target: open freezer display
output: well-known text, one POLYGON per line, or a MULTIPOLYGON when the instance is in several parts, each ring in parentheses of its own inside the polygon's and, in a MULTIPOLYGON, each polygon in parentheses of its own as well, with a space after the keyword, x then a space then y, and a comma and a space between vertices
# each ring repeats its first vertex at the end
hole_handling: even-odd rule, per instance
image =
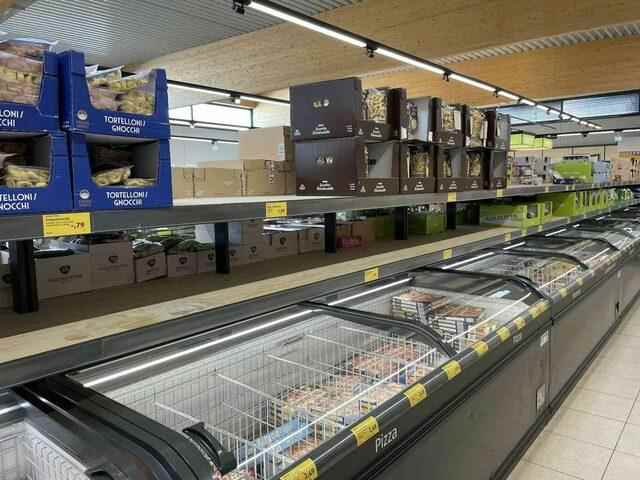
POLYGON ((540 292, 546 296, 550 297, 563 289, 571 287, 580 279, 584 279, 588 271, 583 265, 569 257, 544 253, 537 254, 532 252, 526 253, 492 250, 482 251, 457 259, 439 264, 437 265, 445 270, 475 272, 507 277, 525 279, 540 292))
POLYGON ((604 241, 621 251, 631 247, 635 242, 634 238, 628 233, 623 231, 607 230, 603 228, 592 229, 577 227, 568 227, 548 233, 545 237, 553 237, 573 239, 592 239, 604 241))
POLYGON ((610 246, 607 242, 597 239, 572 239, 553 236, 534 236, 509 242, 503 247, 503 251, 523 252, 546 252, 550 254, 558 253, 573 257, 584 265, 590 268, 594 268, 607 262, 615 252, 614 248, 610 246))
POLYGON ((621 231, 625 232, 633 236, 634 240, 640 238, 640 223, 633 221, 613 219, 608 217, 598 217, 600 218, 585 220, 576 225, 580 227, 589 229, 591 228, 621 231))

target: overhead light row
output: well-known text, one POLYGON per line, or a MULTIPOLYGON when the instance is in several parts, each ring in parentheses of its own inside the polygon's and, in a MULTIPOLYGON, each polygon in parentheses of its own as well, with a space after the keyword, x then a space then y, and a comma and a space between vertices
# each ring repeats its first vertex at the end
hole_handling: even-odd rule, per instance
POLYGON ((219 139, 215 139, 199 137, 177 136, 171 136, 171 140, 172 139, 197 142, 213 144, 213 145, 218 144, 226 144, 235 145, 239 144, 239 141, 231 140, 219 139))
POLYGON ((185 120, 175 119, 170 119, 170 125, 179 126, 183 126, 193 128, 202 128, 216 130, 243 131, 249 130, 249 127, 231 125, 214 123, 208 122, 198 122, 185 120))
POLYGON ((234 0, 234 7, 237 12, 243 14, 246 7, 257 11, 303 27, 360 48, 366 48, 370 56, 377 54, 417 68, 422 69, 441 76, 448 81, 457 81, 525 105, 537 107, 549 114, 556 114, 566 120, 571 120, 594 129, 601 129, 602 127, 530 99, 526 97, 466 75, 460 74, 442 66, 424 59, 408 54, 375 41, 331 25, 295 11, 268 0, 234 0))
MULTIPOLYGON (((550 136, 553 137, 557 137, 557 138, 578 136, 597 135, 609 134, 626 133, 635 133, 640 132, 640 128, 629 128, 627 129, 606 130, 602 130, 587 132, 579 132, 561 133, 550 136)), ((545 135, 543 136, 549 137, 549 135, 545 135)))
POLYGON ((267 97, 258 95, 247 94, 240 92, 204 86, 172 80, 168 80, 167 83, 168 87, 192 92, 208 94, 231 99, 234 103, 238 103, 242 100, 244 100, 281 106, 288 106, 291 104, 288 100, 271 97, 267 97))

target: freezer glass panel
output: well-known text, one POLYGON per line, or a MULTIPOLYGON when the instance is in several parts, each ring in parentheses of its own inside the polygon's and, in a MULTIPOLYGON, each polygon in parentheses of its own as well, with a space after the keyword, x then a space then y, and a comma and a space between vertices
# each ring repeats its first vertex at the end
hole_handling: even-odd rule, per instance
POLYGON ((478 275, 430 270, 416 272, 371 286, 362 286, 318 300, 331 306, 339 306, 415 322, 432 328, 441 336, 442 340, 458 352, 463 350, 493 331, 520 315, 541 298, 537 293, 523 285, 512 281, 478 275))
MULTIPOLYGON (((188 349, 194 353, 194 359, 183 358, 175 365, 181 351, 176 348, 159 372, 155 370, 163 361, 157 357, 150 361, 152 373, 115 388, 104 383, 98 370, 92 369, 90 380, 81 373, 74 379, 178 431, 203 421, 210 433, 236 456, 240 478, 270 479, 348 426, 426 375, 449 358, 430 345, 416 339, 414 334, 397 328, 384 328, 346 321, 314 310, 296 308, 285 313, 271 314, 261 325, 282 324, 263 334, 255 325, 247 328, 245 341, 242 330, 234 330, 227 346, 221 333, 202 338, 200 344, 189 344, 188 349)), ((139 373, 145 369, 144 358, 137 358, 135 366, 120 365, 124 370, 139 373)), ((124 375, 109 369, 107 365, 105 372, 109 379, 124 375)))
POLYGON ((565 238, 571 238, 594 239, 602 240, 607 242, 620 250, 627 248, 634 243, 634 239, 631 237, 622 233, 614 231, 598 230, 590 230, 578 228, 568 228, 557 232, 558 233, 551 232, 549 236, 565 238))
POLYGON ((579 226, 586 228, 601 228, 609 230, 613 229, 627 232, 635 238, 640 238, 640 223, 630 221, 609 219, 610 218, 602 218, 598 219, 586 220, 579 223, 579 226))
POLYGON ((508 276, 519 277, 530 280, 540 292, 546 295, 552 295, 562 288, 570 287, 579 278, 584 277, 587 270, 575 262, 569 259, 549 255, 545 256, 536 256, 529 254, 498 252, 491 251, 478 254, 470 258, 446 264, 441 268, 508 276))
POLYGON ((529 237, 522 240, 513 242, 509 245, 503 248, 503 250, 510 251, 534 252, 560 253, 572 256, 581 262, 592 268, 606 262, 614 251, 608 244, 599 240, 592 239, 578 240, 572 240, 555 236, 548 237, 529 237))

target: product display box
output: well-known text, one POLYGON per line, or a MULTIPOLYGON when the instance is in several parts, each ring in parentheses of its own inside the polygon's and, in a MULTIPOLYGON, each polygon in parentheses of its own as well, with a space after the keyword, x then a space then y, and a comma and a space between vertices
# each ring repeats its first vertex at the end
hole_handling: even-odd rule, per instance
POLYGON ((10 270, 10 265, 0 262, 0 308, 8 308, 13 305, 12 290, 12 284, 10 270))
POLYGON ((239 159, 244 160, 267 160, 275 162, 292 162, 294 154, 290 128, 286 127, 280 127, 258 128, 239 132, 239 159))
POLYGON ((101 84, 90 87, 85 69, 85 58, 83 53, 72 51, 68 51, 59 55, 59 76, 61 84, 61 124, 63 129, 75 132, 152 139, 170 139, 170 131, 166 74, 164 70, 153 70, 145 74, 108 80, 101 84))
POLYGON ((462 147, 464 144, 463 129, 463 106, 455 104, 448 104, 440 98, 436 97, 432 99, 432 106, 431 111, 432 117, 429 141, 444 147, 462 147))
POLYGON ((413 141, 413 142, 401 144, 400 161, 400 193, 405 194, 428 193, 434 193, 436 190, 436 154, 434 146, 425 142, 413 141))
POLYGON ((47 133, 0 132, 0 168, 4 166, 4 176, 0 178, 0 216, 9 215, 71 211, 73 206, 71 188, 71 177, 66 135, 60 131, 47 133))
POLYGON ((571 159, 569 160, 563 160, 552 164, 552 169, 555 183, 590 183, 594 182, 593 169, 593 164, 591 160, 585 160, 571 159))
POLYGON ((485 225, 496 225, 512 227, 524 229, 534 226, 539 226, 542 222, 542 213, 541 204, 536 202, 530 203, 498 202, 480 203, 480 224, 485 225))
MULTIPOLYGON (((264 228, 264 221, 260 219, 251 220, 240 222, 229 222, 229 240, 231 244, 241 245, 261 242, 264 228)), ((213 241, 213 237, 211 237, 209 241, 213 241)), ((213 230, 213 225, 211 225, 211 230, 213 230)))
POLYGON ((432 110, 432 97, 418 97, 420 98, 409 99, 406 104, 408 125, 407 130, 407 139, 426 142, 431 138, 431 123, 433 119, 432 110))
POLYGON ((325 233, 323 225, 310 225, 290 224, 286 224, 281 226, 288 230, 297 232, 298 253, 302 254, 317 251, 324 251, 325 247, 325 233))
POLYGON ((295 147, 297 185, 296 194, 301 195, 386 195, 399 193, 399 171, 401 143, 396 141, 371 144, 366 144, 358 137, 345 138, 308 142, 296 142, 295 147))
POLYGON ((508 152, 498 150, 484 149, 483 162, 483 188, 492 190, 497 189, 502 189, 507 188, 507 168, 508 162, 507 158, 508 152))
MULTIPOLYGON (((15 60, 19 59, 23 62, 23 66, 30 71, 25 72, 8 69, 7 74, 14 75, 18 82, 24 79, 31 78, 40 83, 39 91, 37 98, 33 98, 33 102, 25 103, 19 103, 20 98, 13 97, 12 95, 2 95, 3 100, 0 101, 0 132, 48 132, 57 133, 60 127, 59 110, 59 88, 58 59, 56 54, 51 52, 45 52, 42 62, 13 56, 15 60)), ((24 97, 24 101, 31 100, 24 97)), ((9 84, 5 88, 9 89, 9 84)))
MULTIPOLYGON (((242 196, 242 170, 237 168, 224 168, 223 164, 228 164, 222 160, 220 168, 208 167, 194 169, 194 175, 193 179, 194 185, 194 198, 227 197, 242 196)), ((238 162, 231 162, 235 164, 238 162)))
POLYGON ((445 148, 437 147, 435 151, 436 153, 436 188, 438 192, 456 192, 466 190, 468 184, 466 174, 467 159, 463 148, 445 148))
POLYGON ((508 151, 510 148, 511 124, 509 115, 502 114, 495 111, 487 111, 485 114, 487 122, 487 133, 486 146, 491 149, 508 151))
POLYGON ((295 141, 302 141, 359 136, 366 141, 385 141, 391 139, 404 139, 406 134, 406 91, 399 89, 380 88, 363 90, 360 79, 353 77, 290 87, 292 136, 295 141))
POLYGON ((178 252, 176 253, 168 253, 166 256, 167 272, 167 276, 171 278, 192 275, 198 273, 198 262, 197 253, 193 252, 178 252))
POLYGON ((265 227, 263 233, 265 245, 264 255, 265 259, 277 258, 287 256, 299 254, 298 231, 296 228, 278 227, 265 227))
POLYGON ((259 196, 282 195, 286 193, 286 168, 293 168, 292 164, 288 162, 265 160, 242 160, 243 167, 242 190, 243 195, 248 196, 259 196))
POLYGON ((481 148, 477 149, 464 149, 464 172, 466 179, 466 190, 478 190, 483 189, 484 178, 486 174, 485 171, 484 149, 481 148))
POLYGON ((444 232, 446 228, 446 218, 443 210, 427 211, 409 211, 409 233, 412 235, 430 235, 444 232))
POLYGON ((376 239, 376 233, 374 223, 366 220, 355 220, 351 222, 351 236, 355 238, 359 238, 364 246, 373 243, 376 239))
POLYGON ((264 260, 265 248, 264 240, 262 238, 260 242, 243 245, 231 245, 229 249, 230 261, 232 267, 256 263, 260 262, 264 260))
POLYGON ((166 256, 164 252, 153 255, 134 259, 135 279, 136 283, 139 283, 167 276, 167 269, 166 256))
POLYGON ((174 167, 171 169, 172 187, 172 194, 174 199, 186 199, 195 197, 195 173, 196 169, 192 167, 174 167))
POLYGON ((91 277, 91 264, 90 255, 85 253, 76 253, 68 255, 45 258, 38 258, 37 252, 34 259, 35 265, 37 289, 39 298, 44 299, 85 292, 92 290, 91 277))
POLYGON ((69 133, 69 149, 71 157, 74 208, 80 210, 102 210, 156 208, 171 207, 173 203, 169 140, 153 140, 74 133, 69 133))
POLYGON ((216 256, 215 251, 213 248, 210 250, 203 250, 196 253, 197 273, 201 273, 216 272, 216 256))
POLYGON ((537 196, 538 201, 545 202, 550 200, 553 204, 553 215, 557 217, 571 217, 586 213, 586 191, 582 191, 580 192, 563 192, 546 194, 537 196))
POLYGON ((113 241, 115 242, 95 243, 62 243, 63 246, 70 248, 78 252, 84 253, 89 255, 90 267, 90 285, 91 289, 99 289, 132 284, 135 282, 133 251, 132 245, 130 241, 113 241))
POLYGON ((386 240, 394 238, 395 226, 395 221, 393 215, 384 215, 367 217, 366 222, 370 223, 373 229, 376 240, 386 240))
POLYGON ((468 148, 478 148, 485 147, 486 143, 488 127, 488 123, 484 112, 478 109, 465 105, 463 107, 463 127, 464 145, 468 148))

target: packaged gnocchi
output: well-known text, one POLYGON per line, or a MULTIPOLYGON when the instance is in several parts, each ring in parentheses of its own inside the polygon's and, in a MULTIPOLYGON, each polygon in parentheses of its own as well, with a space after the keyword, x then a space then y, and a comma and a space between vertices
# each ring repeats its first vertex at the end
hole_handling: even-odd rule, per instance
POLYGON ((26 166, 16 165, 7 162, 4 165, 5 174, 4 179, 6 186, 10 188, 28 188, 45 187, 49 185, 50 173, 48 168, 44 167, 26 166))
POLYGON ((122 184, 130 177, 133 166, 127 166, 118 168, 106 170, 92 175, 92 179, 96 185, 101 186, 105 186, 118 185, 122 184))
POLYGON ((19 57, 10 53, 0 51, 0 101, 35 105, 38 101, 42 79, 43 62, 23 57, 19 57))
POLYGON ((5 52, 20 57, 27 58, 43 62, 45 53, 51 51, 58 42, 51 42, 44 40, 29 38, 17 38, 0 41, 0 52, 5 52))
POLYGON ((108 85, 112 82, 119 81, 122 77, 122 70, 123 66, 120 66, 112 68, 103 70, 97 70, 93 73, 86 75, 87 82, 90 87, 98 87, 100 86, 108 88, 108 85))
POLYGON ((133 187, 145 187, 154 186, 156 183, 156 179, 152 178, 128 178, 123 181, 124 186, 133 187))

